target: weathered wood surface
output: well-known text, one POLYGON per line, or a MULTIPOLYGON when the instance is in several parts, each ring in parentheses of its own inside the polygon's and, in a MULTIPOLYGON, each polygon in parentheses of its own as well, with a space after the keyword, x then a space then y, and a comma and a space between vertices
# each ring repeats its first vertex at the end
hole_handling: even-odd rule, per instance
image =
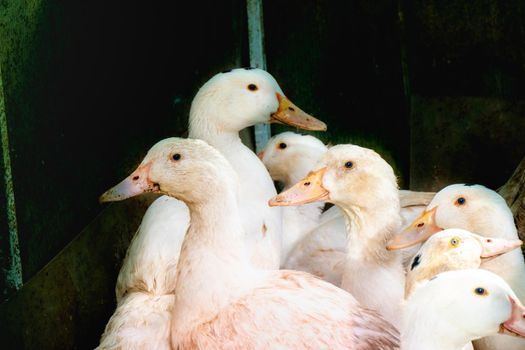
MULTIPOLYGON (((506 183, 497 190, 500 195, 504 198, 511 209, 514 216, 514 220, 517 227, 519 236, 521 240, 525 241, 525 157, 524 157, 512 175, 506 183)), ((523 245, 522 248, 525 254, 525 248, 523 245)))
POLYGON ((73 240, 52 260, 6 301, 0 305, 0 343, 3 349, 92 349, 97 346, 105 325, 115 308, 115 295, 114 288, 117 275, 130 242, 140 223, 143 215, 149 205, 157 195, 153 194, 110 204, 73 240))

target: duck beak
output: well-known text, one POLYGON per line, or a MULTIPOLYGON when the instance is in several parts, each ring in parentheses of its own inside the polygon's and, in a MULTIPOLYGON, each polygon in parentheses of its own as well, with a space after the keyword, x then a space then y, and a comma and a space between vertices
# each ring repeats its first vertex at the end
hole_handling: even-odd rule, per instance
POLYGON ((261 152, 257 153, 258 158, 262 161, 264 157, 264 151, 259 151, 261 152))
POLYGON ((318 131, 326 131, 327 127, 325 123, 308 114, 303 111, 284 96, 278 93, 275 93, 279 102, 279 106, 277 111, 271 115, 270 123, 281 123, 307 130, 318 131))
POLYGON ((424 212, 411 224, 401 232, 394 236, 388 243, 386 248, 389 250, 395 250, 410 247, 426 240, 433 234, 442 230, 442 229, 435 224, 435 215, 437 210, 437 206, 432 209, 424 212))
POLYGON ((148 174, 151 167, 151 163, 140 166, 129 176, 121 182, 104 193, 99 198, 99 202, 102 203, 104 202, 119 201, 148 192, 157 192, 160 190, 159 185, 149 180, 148 174))
POLYGON ((512 335, 514 336, 525 337, 525 307, 515 298, 508 296, 512 306, 512 311, 510 319, 501 324, 500 327, 499 333, 512 335))
POLYGON ((487 261, 495 258, 501 255, 520 247, 523 243, 522 241, 517 239, 515 240, 496 238, 488 237, 484 237, 477 235, 475 235, 481 243, 482 247, 481 257, 483 261, 487 261))
POLYGON ((269 200, 269 206, 286 206, 299 205, 319 201, 323 201, 329 199, 329 193, 322 185, 322 180, 327 168, 325 167, 314 172, 310 172, 307 177, 306 177, 292 187, 269 200))

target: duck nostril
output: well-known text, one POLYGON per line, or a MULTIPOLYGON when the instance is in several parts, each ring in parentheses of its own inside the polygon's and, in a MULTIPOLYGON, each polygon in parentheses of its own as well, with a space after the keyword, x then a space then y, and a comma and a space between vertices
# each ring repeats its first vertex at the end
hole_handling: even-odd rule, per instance
POLYGON ((424 223, 421 223, 417 224, 417 227, 423 227, 424 225, 424 223))
POLYGON ((306 182, 305 181, 304 186, 308 186, 312 183, 310 182, 306 182))
POLYGON ((139 176, 136 176, 132 178, 134 179, 132 180, 137 181, 139 178, 139 176))
POLYGON ((488 244, 489 243, 492 243, 492 239, 487 239, 488 244))
POLYGON ((294 111, 296 110, 292 107, 288 107, 288 108, 290 111, 294 111))

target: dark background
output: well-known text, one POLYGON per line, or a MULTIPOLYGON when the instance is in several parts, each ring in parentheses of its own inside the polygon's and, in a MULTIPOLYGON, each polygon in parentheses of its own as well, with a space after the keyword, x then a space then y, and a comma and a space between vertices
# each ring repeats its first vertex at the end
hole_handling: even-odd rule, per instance
MULTIPOLYGON (((173 1, 168 4, 95 1, 34 1, 0 0, 0 69, 8 131, 24 285, 17 293, 5 280, 10 262, 4 179, 0 185, 0 287, 5 301, 0 307, 1 343, 24 348, 94 348, 114 307, 114 282, 127 245, 148 203, 147 199, 109 205, 98 204, 98 196, 130 172, 152 144, 164 137, 185 135, 189 104, 201 84, 223 69, 249 65, 245 1, 240 0, 187 2, 173 1)), ((401 1, 264 0, 265 44, 268 70, 295 104, 328 123, 328 132, 315 135, 332 144, 350 142, 376 149, 393 165, 402 188, 431 191, 454 182, 476 182, 495 189, 505 182, 525 154, 525 2, 487 0, 437 1, 401 1)), ((272 125, 273 134, 290 128, 272 125)))

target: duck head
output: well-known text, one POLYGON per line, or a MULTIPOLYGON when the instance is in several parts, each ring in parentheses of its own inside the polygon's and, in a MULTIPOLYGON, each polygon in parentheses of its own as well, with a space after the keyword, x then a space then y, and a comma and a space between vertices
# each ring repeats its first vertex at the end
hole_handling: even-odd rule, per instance
POLYGON ((521 246, 523 241, 488 237, 484 237, 463 229, 446 229, 431 236, 421 247, 410 263, 407 273, 405 293, 406 297, 411 294, 417 282, 429 279, 438 273, 446 271, 473 268, 479 268, 482 262, 492 259, 521 246))
POLYGON ((277 195, 269 201, 269 206, 279 206, 298 205, 318 201, 327 201, 343 207, 354 207, 362 209, 371 209, 383 206, 385 200, 392 199, 392 206, 399 205, 397 181, 391 166, 385 161, 373 150, 353 145, 337 145, 330 148, 324 155, 316 166, 317 170, 311 172, 302 180, 289 189, 277 195))
POLYGON ((468 342, 483 337, 503 333, 525 337, 525 309, 522 305, 509 285, 499 276, 491 272, 481 269, 461 269, 463 270, 449 271, 440 273, 414 291, 413 295, 409 298, 405 306, 402 334, 405 339, 413 332, 427 332, 429 337, 435 337, 436 341, 443 340, 453 342, 457 345, 464 345, 468 342))
POLYGON ((212 129, 216 132, 238 132, 247 127, 260 123, 281 123, 308 130, 326 130, 326 124, 301 110, 287 98, 273 76, 264 70, 253 68, 241 68, 216 74, 201 87, 194 98, 191 105, 189 122, 190 126, 190 133, 194 130, 205 130, 212 129))
POLYGON ((386 249, 394 250, 409 247, 424 241, 437 232, 447 228, 459 228, 485 235, 495 230, 494 223, 499 223, 501 230, 511 229, 514 224, 512 213, 503 198, 496 192, 481 185, 459 184, 452 184, 439 191, 434 197, 420 217, 391 239, 386 249))
POLYGON ((143 193, 152 192, 169 195, 189 203, 206 201, 209 191, 220 191, 225 188, 229 189, 234 188, 237 180, 237 175, 228 162, 217 150, 201 140, 193 139, 187 139, 172 137, 160 141, 151 148, 136 170, 121 182, 100 196, 100 202, 120 201, 143 193))
POLYGON ((258 155, 269 172, 274 181, 282 182, 287 187, 297 182, 305 176, 316 164, 328 148, 322 141, 311 135, 303 135, 292 132, 283 132, 272 137, 258 155))

